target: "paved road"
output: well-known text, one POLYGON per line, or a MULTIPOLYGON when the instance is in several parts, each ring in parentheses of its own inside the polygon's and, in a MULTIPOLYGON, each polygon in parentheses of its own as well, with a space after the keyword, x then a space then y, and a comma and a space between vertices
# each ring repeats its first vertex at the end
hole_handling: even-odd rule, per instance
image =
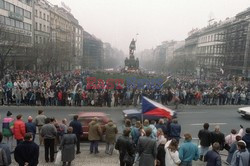
MULTIPOLYGON (((182 127, 182 134, 189 131, 195 138, 200 128, 201 130, 203 123, 207 122, 211 124, 210 130, 213 130, 215 125, 219 124, 223 133, 228 134, 232 128, 239 129, 239 125, 241 124, 245 127, 250 127, 250 120, 246 120, 240 117, 236 110, 241 106, 186 106, 181 109, 181 111, 178 111, 178 120, 182 127)), ((29 115, 35 117, 37 114, 37 110, 41 109, 45 111, 45 114, 49 117, 54 117, 59 120, 66 118, 71 121, 72 115, 77 114, 82 111, 99 111, 107 113, 109 117, 113 119, 119 128, 120 133, 123 123, 123 119, 122 110, 126 109, 126 107, 110 107, 112 108, 104 107, 35 107, 25 106, 21 107, 11 106, 10 107, 6 106, 0 106, 0 114, 2 119, 6 115, 7 111, 11 111, 15 117, 18 114, 22 114, 24 118, 23 118, 26 122, 29 115)))

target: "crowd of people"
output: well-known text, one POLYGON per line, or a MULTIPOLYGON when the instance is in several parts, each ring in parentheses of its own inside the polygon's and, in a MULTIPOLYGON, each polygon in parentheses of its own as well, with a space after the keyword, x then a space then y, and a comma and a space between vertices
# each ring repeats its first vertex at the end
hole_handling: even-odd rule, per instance
POLYGON ((0 103, 3 105, 13 105, 22 106, 20 105, 43 106, 107 106, 109 107, 114 106, 131 105, 136 106, 141 103, 142 96, 144 96, 162 103, 162 104, 167 105, 174 102, 191 105, 250 105, 250 87, 248 82, 240 80, 213 80, 211 81, 188 78, 167 77, 164 82, 156 83, 147 83, 140 82, 140 86, 139 83, 133 83, 124 81, 123 83, 114 83, 114 89, 109 89, 105 82, 103 86, 98 86, 100 82, 95 82, 95 87, 87 81, 87 77, 92 76, 88 71, 79 72, 74 72, 58 73, 54 74, 50 73, 35 73, 27 71, 22 71, 7 75, 1 80, 0 89, 0 103))
MULTIPOLYGON (((189 133, 184 133, 184 142, 181 137, 182 133, 181 126, 176 119, 169 120, 167 119, 161 119, 157 122, 144 119, 143 125, 139 120, 133 125, 129 119, 126 119, 123 128, 123 133, 119 136, 116 124, 111 119, 104 126, 100 123, 98 118, 93 118, 88 125, 88 139, 90 143, 89 154, 95 154, 100 153, 99 148, 99 141, 106 141, 105 153, 112 156, 114 149, 119 151, 120 166, 131 166, 135 165, 144 166, 192 166, 192 160, 198 160, 206 162, 206 166, 222 166, 222 160, 219 152, 225 149, 228 153, 226 164, 233 166, 249 166, 250 162, 250 128, 245 129, 240 125, 239 131, 232 129, 230 134, 226 135, 220 131, 220 127, 216 125, 214 131, 209 131, 209 123, 204 123, 203 128, 199 131, 197 135, 199 139, 199 146, 192 142, 192 135, 189 133)), ((42 110, 38 110, 38 115, 33 119, 31 116, 27 117, 27 122, 24 121, 22 115, 17 115, 15 119, 9 110, 3 119, 2 132, 0 132, 0 165, 7 166, 12 164, 11 153, 14 153, 14 160, 21 166, 37 166, 39 162, 39 157, 40 147, 44 145, 44 159, 46 163, 54 162, 58 155, 63 166, 71 165, 76 155, 81 153, 80 141, 83 135, 83 128, 82 124, 78 119, 78 115, 75 115, 69 124, 65 118, 60 123, 53 118, 47 117, 42 110), (38 132, 39 138, 35 139, 38 132)))

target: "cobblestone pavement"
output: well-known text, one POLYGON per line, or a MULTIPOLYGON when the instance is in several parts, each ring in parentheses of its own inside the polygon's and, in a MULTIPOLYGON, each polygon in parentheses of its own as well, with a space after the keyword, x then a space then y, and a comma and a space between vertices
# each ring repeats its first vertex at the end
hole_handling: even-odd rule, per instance
MULTIPOLYGON (((118 151, 114 150, 114 152, 112 156, 104 153, 105 149, 105 145, 103 144, 99 145, 99 149, 100 153, 95 155, 96 154, 89 154, 89 147, 88 143, 83 143, 81 146, 81 154, 76 155, 76 157, 74 161, 72 162, 72 166, 119 166, 119 164, 118 151)), ((53 163, 45 163, 44 156, 44 150, 43 146, 40 147, 39 166, 55 166, 55 164, 53 163)), ((205 162, 195 161, 193 162, 193 166, 205 166, 205 162)), ((16 166, 18 165, 14 162, 14 158, 12 155, 13 163, 10 165, 16 166)), ((226 158, 223 154, 221 159, 225 161, 226 158)), ((226 164, 223 164, 223 166, 226 166, 226 164)), ((221 153, 225 154, 225 152, 223 152, 221 153)))

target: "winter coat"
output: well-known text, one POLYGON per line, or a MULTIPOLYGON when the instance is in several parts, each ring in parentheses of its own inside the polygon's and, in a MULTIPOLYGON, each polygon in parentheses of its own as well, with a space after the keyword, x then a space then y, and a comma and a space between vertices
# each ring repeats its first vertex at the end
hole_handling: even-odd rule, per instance
POLYGON ((181 145, 179 149, 179 157, 182 162, 184 161, 185 162, 189 162, 193 160, 197 160, 199 158, 199 154, 197 145, 193 144, 191 141, 187 141, 185 140, 181 145))
POLYGON ((26 125, 26 132, 29 133, 29 132, 33 134, 33 135, 36 134, 36 127, 34 123, 32 122, 27 122, 26 125))
POLYGON ((228 163, 231 163, 232 158, 234 153, 237 149, 237 141, 233 143, 230 148, 228 152, 228 156, 226 160, 228 163))
POLYGON ((117 140, 115 147, 115 149, 119 151, 119 155, 120 161, 123 161, 125 155, 127 152, 130 156, 134 156, 135 152, 135 148, 134 148, 132 140, 128 137, 124 136, 120 136, 117 140))
POLYGON ((219 132, 211 132, 211 144, 216 143, 214 142, 218 142, 220 145, 220 150, 223 150, 224 148, 225 141, 225 137, 223 133, 219 132))
POLYGON ((11 137, 13 134, 14 123, 14 119, 10 117, 5 117, 3 120, 2 129, 2 133, 4 137, 11 137))
POLYGON ((247 149, 243 150, 239 151, 240 150, 235 151, 234 155, 233 153, 233 159, 232 157, 231 165, 229 166, 248 166, 249 164, 249 153, 247 149))
POLYGON ((75 120, 74 120, 70 122, 69 126, 73 128, 73 133, 77 135, 75 136, 79 136, 83 134, 82 125, 79 121, 75 120))
POLYGON ((161 161, 160 162, 160 165, 158 166, 166 166, 165 163, 165 149, 164 148, 165 144, 160 144, 159 146, 158 144, 157 151, 157 160, 161 161))
MULTIPOLYGON (((8 145, 4 143, 0 143, 0 149, 3 149, 6 155, 7 160, 6 165, 6 166, 11 165, 11 161, 12 163, 11 158, 11 153, 8 145)), ((0 164, 1 166, 1 162, 0 164)))
POLYGON ((101 140, 101 137, 102 133, 100 125, 95 121, 91 121, 89 124, 88 140, 92 141, 101 140))
POLYGON ((180 138, 181 130, 181 126, 179 124, 175 123, 171 123, 170 126, 170 137, 172 138, 176 138, 174 139, 179 140, 180 138))
POLYGON ((198 138, 200 139, 200 145, 205 147, 209 147, 211 143, 211 134, 209 130, 201 129, 203 130, 200 130, 198 134, 198 138))
POLYGON ((116 135, 118 132, 117 126, 112 122, 108 122, 110 123, 106 124, 104 129, 105 135, 105 141, 108 143, 113 143, 111 144, 115 143, 116 139, 116 135))
POLYGON ((61 141, 60 148, 62 151, 62 161, 65 162, 70 162, 75 159, 75 147, 77 140, 76 135, 74 134, 64 134, 61 141))
POLYGON ((170 146, 171 141, 172 140, 168 141, 165 145, 165 149, 166 153, 165 158, 165 165, 168 166, 175 166, 179 165, 181 161, 179 157, 179 152, 177 150, 174 152, 172 152, 172 151, 168 149, 169 144, 170 146))
POLYGON ((45 139, 55 139, 57 135, 57 131, 55 125, 48 123, 50 124, 46 124, 42 126, 41 131, 41 136, 45 139))
POLYGON ((17 120, 14 122, 14 126, 13 130, 14 134, 16 140, 23 140, 26 133, 25 124, 22 120, 17 120))
POLYGON ((14 157, 17 163, 19 163, 20 166, 24 166, 24 163, 29 163, 29 166, 36 166, 38 165, 39 151, 39 146, 35 143, 32 141, 23 141, 25 142, 21 142, 15 149, 14 153, 14 157))
POLYGON ((248 133, 246 133, 242 138, 242 140, 246 143, 246 147, 250 153, 250 134, 248 133))
POLYGON ((208 162, 207 163, 207 165, 205 166, 221 166, 222 164, 221 158, 219 153, 217 151, 211 150, 209 151, 208 151, 204 157, 204 161, 208 162))
POLYGON ((138 141, 137 150, 139 154, 140 158, 139 162, 139 166, 154 166, 156 157, 157 157, 157 148, 156 141, 150 138, 151 137, 142 136, 144 137, 140 137, 138 141))

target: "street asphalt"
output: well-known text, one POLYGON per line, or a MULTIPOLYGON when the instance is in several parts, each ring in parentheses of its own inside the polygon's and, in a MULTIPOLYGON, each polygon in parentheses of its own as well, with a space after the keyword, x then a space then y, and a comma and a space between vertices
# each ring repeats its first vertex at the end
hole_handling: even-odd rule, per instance
MULTIPOLYGON (((245 128, 250 126, 250 120, 243 119, 237 112, 238 108, 244 106, 203 106, 181 106, 179 111, 177 110, 178 121, 182 127, 182 136, 186 131, 192 134, 195 143, 198 143, 197 138, 198 131, 202 128, 204 122, 210 123, 210 130, 214 130, 215 125, 219 125, 221 127, 221 131, 226 135, 230 133, 231 129, 239 129, 241 124, 245 128)), ((45 110, 45 115, 49 117, 54 117, 59 120, 66 118, 70 121, 73 115, 77 114, 83 111, 89 111, 104 112, 117 124, 120 134, 122 127, 124 118, 122 114, 122 110, 127 109, 127 107, 110 107, 112 108, 104 107, 57 107, 19 106, 21 107, 13 106, 0 106, 0 113, 1 119, 6 116, 7 111, 11 111, 14 116, 21 114, 23 115, 23 120, 26 121, 28 116, 36 116, 39 109, 45 110)), ((88 154, 88 143, 85 142, 81 144, 82 153, 76 157, 76 159, 73 164, 77 166, 79 165, 90 166, 119 166, 118 153, 116 152, 111 156, 104 154, 104 145, 100 146, 101 153, 97 155, 92 155, 88 154)), ((40 149, 40 155, 41 165, 55 165, 51 164, 44 163, 44 157, 43 146, 40 149)), ((205 164, 200 162, 195 162, 194 165, 200 166, 205 164)), ((225 160, 226 158, 223 154, 221 159, 225 160)), ((221 153, 226 154, 226 151, 221 153)))

